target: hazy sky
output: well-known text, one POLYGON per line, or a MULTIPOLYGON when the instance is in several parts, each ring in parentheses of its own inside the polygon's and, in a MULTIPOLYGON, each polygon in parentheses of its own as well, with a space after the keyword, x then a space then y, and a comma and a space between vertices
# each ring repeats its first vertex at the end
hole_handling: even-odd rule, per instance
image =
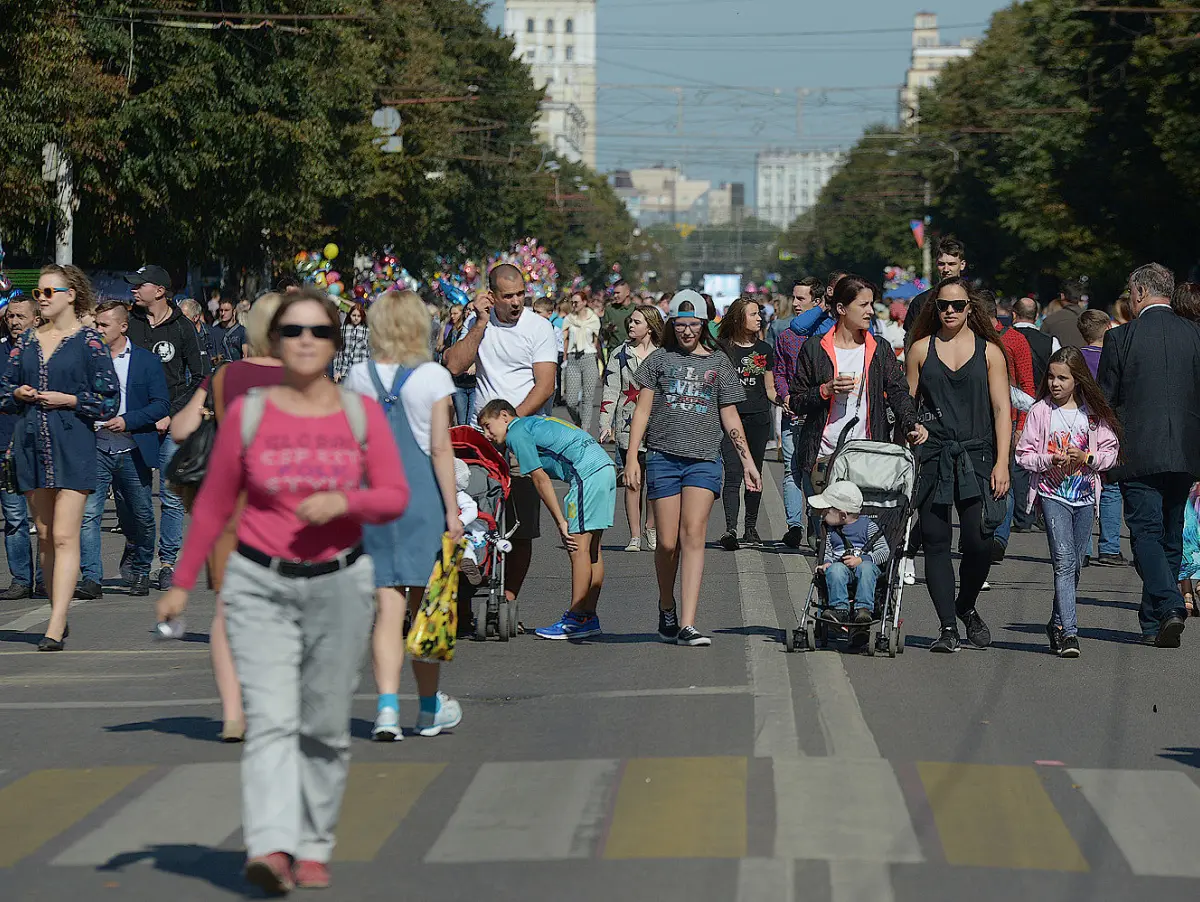
MULTIPOLYGON (((803 149, 849 147, 866 124, 897 121, 898 91, 910 59, 912 15, 923 8, 938 13, 943 44, 982 34, 991 13, 1010 4, 991 0, 937 0, 925 6, 893 0, 598 0, 598 164, 601 171, 679 161, 689 177, 746 183, 747 202, 752 204, 755 151, 771 147, 803 149), (672 87, 683 88, 683 130, 679 135, 679 95, 672 87), (803 105, 797 133, 797 91, 807 90, 803 105)), ((502 4, 497 0, 488 17, 494 24, 503 24, 502 4)))

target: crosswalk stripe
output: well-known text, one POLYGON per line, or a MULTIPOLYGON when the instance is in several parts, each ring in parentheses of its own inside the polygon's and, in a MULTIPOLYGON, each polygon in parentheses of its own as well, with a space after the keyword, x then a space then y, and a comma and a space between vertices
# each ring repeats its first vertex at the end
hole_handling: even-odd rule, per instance
POLYGON ((1153 771, 1072 769, 1067 772, 1095 811, 1126 858, 1133 873, 1138 875, 1200 878, 1200 858, 1196 853, 1196 842, 1200 832, 1200 790, 1187 774, 1174 771, 1153 771))
POLYGON ((1032 767, 920 762, 917 767, 928 797, 947 861, 954 865, 1080 872, 1088 870, 1087 863, 1032 767))
POLYGON ((445 764, 427 763, 352 763, 336 835, 334 861, 372 861, 427 788, 445 768, 445 764))
POLYGON ((746 798, 748 762, 744 757, 714 757, 710 758, 641 758, 628 761, 619 786, 612 821, 603 855, 607 859, 726 858, 740 858, 746 856, 747 838, 746 798))
POLYGON ((102 865, 123 856, 135 856, 154 847, 171 846, 195 846, 200 848, 219 845, 239 828, 241 799, 238 763, 198 763, 178 767, 112 816, 109 820, 63 852, 52 863, 56 865, 102 865))
POLYGON ((114 766, 88 769, 48 769, 34 772, 0 790, 0 867, 9 867, 38 849, 153 768, 144 766, 114 766))
POLYGON ((925 860, 897 779, 890 763, 881 759, 808 758, 800 760, 775 760, 774 771, 777 823, 775 854, 777 858, 867 861, 885 863, 913 863, 925 860))
POLYGON ((427 862, 545 861, 592 857, 602 830, 618 768, 616 759, 589 760, 482 764, 446 826, 425 858, 427 862))

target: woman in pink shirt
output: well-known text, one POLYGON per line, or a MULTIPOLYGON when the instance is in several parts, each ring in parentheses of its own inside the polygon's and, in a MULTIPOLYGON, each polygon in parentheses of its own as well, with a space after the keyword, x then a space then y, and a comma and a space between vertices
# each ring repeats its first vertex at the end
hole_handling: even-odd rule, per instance
POLYGON ((386 417, 376 402, 344 393, 324 375, 340 343, 337 308, 323 293, 307 290, 285 296, 271 322, 270 335, 285 372, 282 385, 254 391, 232 403, 218 430, 211 468, 193 507, 191 528, 171 588, 157 603, 161 621, 180 616, 205 561, 245 491, 246 503, 237 527, 238 550, 229 558, 221 594, 245 707, 247 733, 242 765, 243 831, 248 852, 247 879, 270 893, 328 885, 335 829, 349 766, 350 710, 374 615, 372 562, 362 551, 362 523, 386 524, 404 513, 410 493, 386 417))

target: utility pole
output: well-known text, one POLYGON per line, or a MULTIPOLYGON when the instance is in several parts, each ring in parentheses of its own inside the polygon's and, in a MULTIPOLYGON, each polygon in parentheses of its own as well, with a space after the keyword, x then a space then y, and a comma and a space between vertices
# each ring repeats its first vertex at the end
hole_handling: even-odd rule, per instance
POLYGON ((43 164, 42 177, 44 181, 55 184, 55 194, 60 220, 60 227, 56 232, 55 262, 59 265, 67 265, 73 263, 73 217, 75 205, 72 171, 69 161, 55 142, 49 142, 43 146, 43 164))
POLYGON ((927 175, 924 182, 924 204, 925 210, 924 219, 925 229, 923 233, 922 251, 923 255, 923 277, 928 287, 932 285, 932 255, 930 227, 931 223, 932 191, 932 181, 927 175))

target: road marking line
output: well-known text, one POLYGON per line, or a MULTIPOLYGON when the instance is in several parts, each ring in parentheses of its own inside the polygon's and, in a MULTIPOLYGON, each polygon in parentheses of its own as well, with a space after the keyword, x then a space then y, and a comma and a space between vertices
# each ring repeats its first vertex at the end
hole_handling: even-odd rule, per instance
POLYGON ((775 854, 777 858, 886 863, 915 863, 925 861, 900 786, 890 763, 881 759, 858 760, 810 757, 803 760, 773 762, 777 818, 775 854))
POLYGON ((434 779, 444 770, 445 765, 436 763, 352 763, 336 834, 334 861, 372 861, 434 779))
POLYGON ((837 902, 893 902, 895 896, 891 881, 890 867, 885 863, 848 860, 834 860, 829 862, 831 891, 831 899, 837 902))
POLYGON ((736 899, 742 902, 794 902, 794 878, 795 862, 788 860, 753 858, 744 858, 739 861, 736 899))
POLYGON ((818 714, 829 754, 836 757, 864 759, 880 757, 880 753, 871 731, 865 721, 857 697, 844 666, 841 654, 835 651, 819 651, 805 655, 818 704, 818 714))
POLYGON ((1080 872, 1089 870, 1088 864, 1041 783, 1037 772, 1033 767, 1016 766, 919 762, 917 766, 931 806, 947 862, 953 865, 1080 872))
POLYGON ((627 761, 618 790, 613 816, 603 854, 604 859, 741 858, 746 855, 747 841, 746 791, 748 766, 745 757, 715 757, 711 758, 640 758, 627 761))
MULTIPOLYGON (((241 818, 240 764, 235 763, 196 763, 177 767, 97 828, 54 859, 53 865, 102 865, 126 857, 135 858, 160 846, 198 846, 198 856, 209 847, 218 846, 239 829, 241 818)), ((145 860, 157 857, 150 853, 145 860)))
POLYGON ((124 789, 135 780, 154 769, 147 766, 115 766, 86 769, 51 769, 36 771, 0 789, 0 867, 9 867, 35 851, 124 789))
MULTIPOLYGON (((209 698, 185 699, 55 701, 35 701, 0 703, 0 711, 41 710, 137 709, 217 706, 221 703, 218 697, 209 698)), ((610 699, 664 697, 676 698, 739 695, 750 694, 752 688, 748 686, 704 686, 602 691, 574 693, 554 693, 516 701, 541 701, 557 699, 610 699)), ((461 694, 456 698, 467 703, 484 703, 494 700, 493 697, 461 694)), ((356 694, 353 701, 376 701, 377 696, 372 694, 356 694)), ((401 694, 400 700, 416 701, 418 696, 401 694)))
POLYGON ((1068 773, 1095 811, 1126 858, 1134 875, 1200 878, 1200 859, 1196 854, 1196 840, 1200 833, 1200 790, 1188 775, 1174 771, 1147 771, 1080 769, 1070 768, 1068 773))
MULTIPOLYGON (((198 649, 188 648, 149 648, 136 650, 93 649, 71 650, 65 650, 57 656, 56 660, 68 660, 72 658, 87 655, 161 655, 202 656, 207 657, 211 654, 207 648, 198 649)), ((28 656, 32 650, 32 646, 28 651, 0 651, 0 657, 7 656, 28 656)))
MULTIPOLYGON (((52 608, 50 604, 45 604, 7 623, 0 626, 0 631, 11 631, 23 632, 32 627, 50 621, 52 608)), ((87 603, 86 600, 79 599, 70 601, 69 610, 81 605, 87 603)))
POLYGON ((618 769, 616 759, 537 762, 493 762, 482 764, 425 860, 430 863, 541 861, 592 858, 601 835, 618 769))

